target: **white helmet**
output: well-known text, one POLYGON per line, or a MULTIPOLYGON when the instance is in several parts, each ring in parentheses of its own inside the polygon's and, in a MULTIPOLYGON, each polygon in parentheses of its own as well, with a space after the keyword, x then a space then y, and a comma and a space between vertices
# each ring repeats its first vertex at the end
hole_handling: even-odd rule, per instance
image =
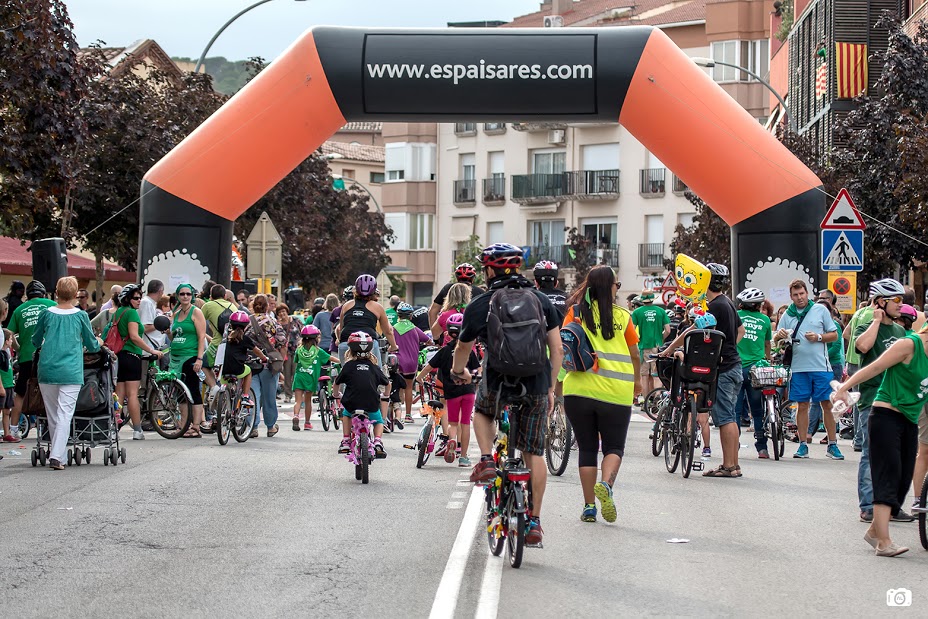
POLYGON ((871 283, 869 288, 870 296, 875 297, 902 296, 905 294, 905 290, 902 284, 891 278, 886 278, 871 283))
POLYGON ((765 299, 765 295, 763 291, 757 288, 747 288, 738 294, 736 298, 743 303, 753 304, 754 303, 762 303, 765 299))

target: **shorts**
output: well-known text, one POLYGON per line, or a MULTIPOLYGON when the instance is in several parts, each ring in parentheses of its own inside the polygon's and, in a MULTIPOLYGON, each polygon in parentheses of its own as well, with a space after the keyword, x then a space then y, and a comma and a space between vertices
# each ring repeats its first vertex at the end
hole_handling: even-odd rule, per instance
POLYGON ((27 384, 30 377, 31 377, 33 361, 19 362, 19 372, 15 381, 14 390, 15 394, 21 397, 24 397, 27 391, 27 384))
MULTIPOLYGON (((377 425, 383 424, 383 418, 380 410, 372 412, 367 412, 367 415, 370 420, 372 424, 377 425)), ((342 409, 341 417, 350 419, 352 417, 352 413, 349 413, 346 409, 342 409)))
POLYGON ((415 377, 416 376, 416 372, 411 372, 413 373, 402 373, 401 375, 407 382, 411 383, 415 377))
POLYGON ((117 383, 141 381, 142 373, 142 360, 140 355, 123 350, 117 354, 118 363, 117 372, 117 383))
POLYGON ((923 408, 918 423, 918 442, 921 444, 928 445, 928 403, 923 408))
POLYGON ((223 383, 225 380, 228 376, 234 376, 238 379, 242 379, 251 374, 251 369, 248 365, 244 365, 244 369, 241 373, 236 375, 232 374, 223 374, 223 383))
POLYGON ((14 387, 13 386, 9 387, 5 387, 6 396, 0 399, 0 410, 12 409, 14 404, 14 387))
POLYGON ((736 409, 737 397, 740 393, 744 378, 742 368, 739 364, 727 370, 719 373, 717 381, 716 396, 711 408, 710 412, 714 425, 719 428, 730 423, 737 423, 736 409))
POLYGON ((649 355, 656 355, 660 349, 656 348, 651 348, 639 349, 640 357, 640 370, 639 372, 641 376, 646 376, 654 374, 655 364, 654 360, 649 359, 649 355))
POLYGON ((476 397, 475 392, 446 400, 447 420, 450 423, 459 423, 463 425, 470 425, 476 397))
POLYGON ((792 374, 789 387, 789 399, 799 403, 830 401, 832 390, 830 384, 834 377, 833 371, 822 371, 820 372, 800 372, 792 374))
MULTIPOLYGON (((512 415, 517 415, 517 429, 518 433, 513 443, 516 448, 528 454, 539 456, 544 455, 544 448, 548 401, 547 393, 539 395, 525 395, 526 403, 520 407, 514 407, 510 409, 512 415)), ((475 411, 480 414, 495 419, 500 411, 494 405, 484 387, 485 383, 481 382, 477 389, 475 411)))

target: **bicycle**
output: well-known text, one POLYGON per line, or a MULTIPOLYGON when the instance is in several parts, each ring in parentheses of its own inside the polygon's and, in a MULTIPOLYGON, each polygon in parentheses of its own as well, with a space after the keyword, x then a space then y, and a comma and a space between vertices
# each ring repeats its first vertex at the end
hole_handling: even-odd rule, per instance
POLYGON ((750 378, 752 387, 761 391, 763 396, 765 436, 771 441, 775 460, 779 460, 783 456, 785 449, 786 431, 784 419, 784 411, 788 415, 788 402, 784 403, 781 399, 779 389, 788 386, 791 374, 790 368, 782 365, 768 365, 762 361, 754 365, 750 370, 750 378))
POLYGON ((555 400, 554 410, 549 416, 547 430, 545 438, 545 457, 548 469, 552 475, 559 476, 565 472, 568 464, 573 437, 572 427, 566 416, 561 398, 555 400))
POLYGON ((140 412, 142 418, 148 418, 154 430, 162 437, 168 439, 179 439, 188 429, 191 422, 190 407, 193 400, 187 387, 173 371, 160 371, 154 356, 146 356, 142 359, 149 361, 147 372, 147 385, 144 396, 140 400, 140 412))
POLYGON ((437 443, 440 437, 441 425, 441 417, 443 416, 444 406, 440 400, 434 399, 430 399, 422 407, 422 412, 427 416, 427 420, 421 429, 415 445, 404 445, 405 448, 417 451, 417 457, 416 468, 422 468, 427 462, 434 451, 437 443))
POLYGON ((919 499, 919 503, 917 507, 913 507, 911 511, 918 519, 918 523, 920 542, 924 549, 928 551, 928 522, 925 521, 928 520, 928 493, 928 476, 922 483, 919 499))
POLYGON ((334 366, 323 366, 323 372, 319 378, 319 389, 318 393, 319 413, 324 431, 328 431, 331 425, 337 430, 340 428, 340 415, 341 411, 337 400, 333 397, 332 390, 332 383, 337 373, 334 366))
MULTIPOLYGON (((243 405, 242 383, 237 376, 224 376, 220 382, 220 373, 217 369, 216 374, 220 387, 219 392, 215 396, 212 403, 216 415, 214 421, 216 434, 220 445, 227 445, 231 434, 237 442, 242 443, 246 442, 250 436, 255 409, 255 395, 254 390, 250 390, 251 401, 250 405, 243 405)), ((255 362, 257 358, 249 358, 248 363, 255 362)))
POLYGON ((346 459, 355 465, 355 478, 365 484, 369 484, 369 468, 375 458, 373 443, 373 426, 366 412, 359 410, 353 413, 351 419, 351 449, 346 455, 346 459))

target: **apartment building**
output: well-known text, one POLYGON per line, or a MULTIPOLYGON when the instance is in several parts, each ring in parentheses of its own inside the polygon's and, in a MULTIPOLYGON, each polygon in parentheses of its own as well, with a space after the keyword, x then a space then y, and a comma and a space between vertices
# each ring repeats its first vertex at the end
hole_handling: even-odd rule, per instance
MULTIPOLYGON (((574 280, 565 229, 574 228, 595 243, 598 262, 617 268, 624 293, 638 291, 663 279, 669 243, 678 224, 691 225, 696 209, 683 196, 685 185, 618 123, 463 123, 438 125, 437 237, 443 241, 438 245, 436 275, 440 281, 447 281, 455 264, 473 257, 458 254, 459 246, 472 235, 478 235, 482 244, 506 241, 525 247, 529 265, 546 258, 561 264, 567 286, 574 280)), ((663 0, 585 0, 576 2, 545 2, 538 12, 517 18, 505 27, 619 27, 645 24, 659 27, 690 56, 716 58, 766 75, 770 1, 674 2, 663 0)), ((761 85, 737 70, 716 66, 712 76, 760 122, 765 122, 769 107, 761 85)))

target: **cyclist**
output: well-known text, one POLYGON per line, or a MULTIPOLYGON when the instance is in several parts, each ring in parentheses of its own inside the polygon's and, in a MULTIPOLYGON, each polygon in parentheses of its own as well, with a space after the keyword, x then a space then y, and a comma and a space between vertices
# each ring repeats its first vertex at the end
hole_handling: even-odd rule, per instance
POLYGON ((350 300, 343 304, 339 316, 339 358, 342 363, 349 348, 348 339, 351 334, 362 331, 368 334, 373 339, 373 353, 377 359, 381 359, 382 352, 377 341, 378 336, 377 329, 378 325, 389 342, 389 352, 396 352, 397 348, 393 330, 390 324, 383 306, 373 300, 377 290, 376 278, 368 274, 361 274, 357 279, 354 288, 354 299, 350 300))
MULTIPOLYGON (((484 289, 473 284, 477 274, 476 268, 472 265, 468 263, 462 263, 456 267, 454 274, 456 283, 463 283, 471 286, 471 298, 474 298, 483 293, 484 289)), ((445 284, 436 296, 428 311, 428 317, 429 325, 434 324, 444 304, 446 297, 454 282, 445 284)))
POLYGON ((656 354, 659 348, 670 331, 670 321, 662 307, 652 305, 656 296, 652 290, 643 290, 639 296, 642 305, 632 312, 631 319, 639 334, 638 350, 639 349, 641 384, 640 383, 641 393, 636 394, 638 399, 637 404, 641 405, 642 398, 654 388, 653 376, 655 372, 655 363, 649 356, 656 354))
MULTIPOLYGON (((542 542, 543 534, 540 519, 547 474, 547 469, 543 457, 546 419, 553 409, 555 396, 554 387, 563 356, 559 333, 558 314, 548 297, 536 289, 520 274, 523 258, 522 248, 506 243, 489 245, 481 253, 481 260, 489 291, 475 298, 465 310, 462 329, 454 354, 452 374, 456 381, 464 383, 470 382, 471 376, 466 367, 476 339, 487 340, 490 300, 495 292, 507 287, 533 289, 541 304, 545 319, 546 343, 550 351, 550 359, 545 370, 536 375, 518 380, 525 392, 525 405, 513 409, 518 418, 518 435, 510 438, 516 448, 523 452, 527 464, 531 471, 532 504, 529 530, 526 536, 526 544, 536 546, 542 542)), ((517 393, 502 375, 487 365, 485 369, 485 380, 480 383, 475 407, 474 430, 482 457, 472 471, 471 480, 476 483, 490 483, 497 475, 492 454, 496 434, 495 419, 499 412, 498 404, 517 393)))
MULTIPOLYGON (((405 407, 405 420, 409 423, 413 422, 411 414, 413 397, 413 381, 418 365, 418 357, 421 346, 432 343, 432 337, 415 326, 410 320, 414 310, 410 304, 402 302, 397 305, 396 311, 398 320, 394 326, 395 338, 398 347, 397 362, 399 373, 405 381, 405 386, 402 390, 405 407)), ((399 430, 403 428, 403 421, 396 419, 399 430)))
POLYGON ((467 284, 457 283, 450 286, 440 313, 432 325, 430 330, 433 338, 438 345, 444 344, 444 335, 448 318, 456 314, 462 314, 465 308, 473 298, 471 289, 467 284))
POLYGON ((744 337, 738 342, 737 347, 741 362, 743 379, 742 386, 737 399, 736 418, 740 420, 750 416, 753 421, 755 446, 759 459, 769 459, 765 426, 766 421, 762 401, 762 393, 752 387, 750 377, 751 368, 758 362, 769 358, 771 351, 772 328, 769 318, 759 310, 765 299, 765 293, 757 288, 747 288, 737 295, 739 306, 738 314, 745 329, 744 337))
POLYGON ((14 401, 10 423, 14 438, 18 435, 18 426, 24 399, 27 389, 27 382, 32 374, 32 367, 35 348, 32 343, 32 337, 40 314, 57 303, 48 298, 44 284, 37 280, 33 280, 28 283, 25 290, 27 300, 16 306, 9 318, 8 328, 15 337, 19 347, 18 358, 19 369, 14 388, 14 401))
POLYGON ((306 411, 303 429, 312 430, 310 418, 312 414, 312 400, 313 394, 317 393, 321 366, 329 362, 331 355, 318 346, 321 334, 320 330, 312 325, 306 325, 300 330, 301 345, 295 349, 295 371, 292 386, 294 397, 294 405, 292 427, 294 431, 300 431, 299 420, 300 413, 305 397, 306 405, 306 411))
POLYGON ((257 346, 250 336, 244 333, 250 324, 250 318, 246 312, 236 311, 229 317, 225 352, 222 367, 222 377, 234 376, 241 380, 242 396, 241 400, 243 406, 251 407, 255 405, 250 396, 251 391, 252 373, 247 363, 248 355, 252 354, 262 359, 265 364, 269 361, 267 357, 257 346))
POLYGON ((380 389, 388 385, 386 374, 378 366, 380 356, 374 353, 376 344, 371 335, 363 331, 350 333, 347 340, 348 348, 343 366, 335 381, 336 385, 345 385, 344 393, 342 397, 343 439, 338 450, 339 455, 347 453, 351 450, 351 417, 353 412, 360 410, 365 411, 373 425, 374 435, 373 447, 377 458, 386 458, 386 453, 382 444, 383 418, 380 408, 380 389))
POLYGON ((567 311, 566 301, 568 296, 562 291, 557 288, 558 284, 559 268, 557 264, 552 261, 544 260, 536 263, 533 268, 533 274, 536 286, 541 292, 547 296, 557 311, 562 321, 567 311))
MULTIPOLYGON (((211 337, 209 344, 204 353, 204 365, 208 368, 214 368, 216 359, 216 353, 223 338, 226 325, 232 313, 239 311, 236 304, 225 299, 226 293, 225 287, 219 283, 212 286, 209 292, 210 300, 204 304, 201 310, 207 323, 208 333, 211 337)), ((209 399, 213 398, 219 389, 214 376, 212 372, 205 372, 205 381, 210 387, 209 399)))

